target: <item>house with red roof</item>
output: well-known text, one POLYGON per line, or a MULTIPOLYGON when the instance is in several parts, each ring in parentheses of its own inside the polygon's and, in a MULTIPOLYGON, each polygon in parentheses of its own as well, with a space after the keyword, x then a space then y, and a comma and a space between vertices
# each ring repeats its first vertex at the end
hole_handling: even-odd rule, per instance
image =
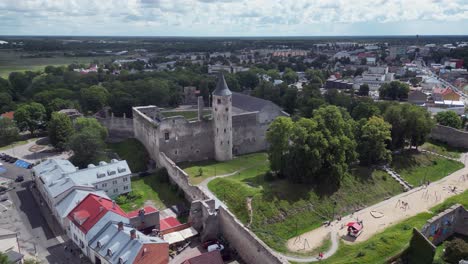
POLYGON ((160 229, 159 224, 160 226, 160 216, 159 211, 155 208, 151 206, 144 206, 143 208, 132 211, 127 214, 131 225, 135 227, 139 230, 143 230, 150 231, 153 229, 160 229))
POLYGON ((459 101, 461 96, 448 87, 444 88, 436 88, 438 87, 434 88, 432 92, 432 96, 434 101, 442 101, 446 100, 455 101, 459 101))
POLYGON ((198 256, 186 260, 181 264, 222 264, 224 263, 222 259, 222 257, 219 251, 215 250, 216 251, 208 252, 204 253, 198 256))
POLYGON ((90 193, 67 215, 70 222, 67 232, 70 237, 74 242, 82 251, 85 255, 89 257, 89 253, 88 242, 107 224, 111 221, 123 222, 128 224, 129 222, 127 214, 112 200, 90 193))
POLYGON ((9 111, 11 112, 6 112, 1 114, 0 117, 1 118, 5 118, 13 120, 14 118, 14 113, 16 112, 12 111, 9 111))

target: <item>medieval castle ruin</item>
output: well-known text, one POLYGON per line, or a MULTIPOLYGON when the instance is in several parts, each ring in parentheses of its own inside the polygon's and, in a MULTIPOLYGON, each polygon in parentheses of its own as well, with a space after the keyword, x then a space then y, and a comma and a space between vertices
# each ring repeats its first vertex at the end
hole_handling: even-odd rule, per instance
POLYGON ((201 97, 198 98, 198 120, 189 121, 182 116, 164 117, 160 110, 157 106, 142 106, 133 108, 133 121, 135 138, 139 139, 145 146, 154 160, 159 164, 161 152, 173 161, 177 163, 184 161, 196 161, 210 159, 214 159, 218 161, 232 160, 233 155, 239 155, 261 151, 267 149, 266 132, 271 122, 278 116, 287 115, 280 107, 269 101, 239 93, 230 92, 223 75, 220 74, 216 88, 212 94, 212 103, 211 116, 203 116, 203 101, 201 97))

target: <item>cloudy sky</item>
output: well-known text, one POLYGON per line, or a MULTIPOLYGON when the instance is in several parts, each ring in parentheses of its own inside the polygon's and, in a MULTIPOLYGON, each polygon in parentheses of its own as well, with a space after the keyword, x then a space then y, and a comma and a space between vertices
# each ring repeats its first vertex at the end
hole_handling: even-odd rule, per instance
POLYGON ((468 0, 0 0, 0 35, 115 35, 134 36, 138 35, 151 36, 294 36, 359 35, 468 34, 468 0))

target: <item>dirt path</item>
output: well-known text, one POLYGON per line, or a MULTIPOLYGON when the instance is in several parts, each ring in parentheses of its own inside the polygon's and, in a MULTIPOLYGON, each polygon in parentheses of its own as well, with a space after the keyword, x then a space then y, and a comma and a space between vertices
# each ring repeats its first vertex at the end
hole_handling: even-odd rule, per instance
MULTIPOLYGON (((386 200, 355 213, 342 218, 341 221, 336 221, 327 227, 323 226, 301 235, 301 239, 307 239, 311 248, 317 248, 329 233, 335 233, 342 238, 346 238, 346 228, 344 228, 347 222, 358 219, 363 221, 364 227, 363 233, 354 241, 344 241, 347 243, 353 243, 365 241, 377 233, 382 231, 386 228, 403 220, 425 211, 448 198, 452 196, 460 193, 468 189, 468 168, 465 163, 465 168, 455 172, 448 176, 436 182, 430 184, 427 188, 423 187, 419 187, 386 200), (373 211, 383 214, 383 217, 376 218, 370 214, 373 211), (455 186, 458 188, 454 193, 451 189, 455 186), (406 209, 402 204, 408 203, 406 209)), ((294 243, 296 237, 289 240, 287 244, 288 249, 293 252, 300 252, 303 248, 299 245, 294 243)), ((297 259, 293 261, 306 262, 311 261, 304 259, 297 259)), ((330 256, 330 254, 325 254, 325 256, 330 256)))

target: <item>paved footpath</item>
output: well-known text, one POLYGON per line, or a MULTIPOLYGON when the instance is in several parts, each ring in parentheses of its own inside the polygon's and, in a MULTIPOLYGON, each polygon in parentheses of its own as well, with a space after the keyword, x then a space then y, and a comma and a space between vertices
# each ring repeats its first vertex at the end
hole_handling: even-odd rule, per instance
MULTIPOLYGON (((468 189, 468 168, 466 163, 465 167, 436 182, 431 183, 428 187, 419 187, 412 190, 393 197, 389 199, 342 218, 340 221, 335 221, 328 227, 323 226, 289 240, 287 244, 289 250, 293 252, 303 252, 304 246, 304 242, 306 239, 311 249, 318 247, 327 236, 327 235, 336 233, 338 237, 346 238, 346 223, 351 221, 362 220, 364 227, 363 233, 354 241, 345 240, 345 243, 353 243, 365 241, 377 233, 381 232, 388 227, 408 218, 425 211, 451 197, 468 189), (371 212, 376 212, 384 216, 380 218, 376 218, 371 215, 371 212), (403 206, 404 203, 408 203, 408 207, 403 206), (456 190, 452 191, 453 186, 456 186, 456 190)), ((308 262, 312 260, 311 258, 291 258, 287 257, 287 259, 299 262, 308 262)), ((324 258, 329 257, 333 252, 327 252, 324 258)), ((336 251, 337 247, 332 246, 332 249, 336 251)), ((464 160, 465 153, 460 160, 464 160)))

